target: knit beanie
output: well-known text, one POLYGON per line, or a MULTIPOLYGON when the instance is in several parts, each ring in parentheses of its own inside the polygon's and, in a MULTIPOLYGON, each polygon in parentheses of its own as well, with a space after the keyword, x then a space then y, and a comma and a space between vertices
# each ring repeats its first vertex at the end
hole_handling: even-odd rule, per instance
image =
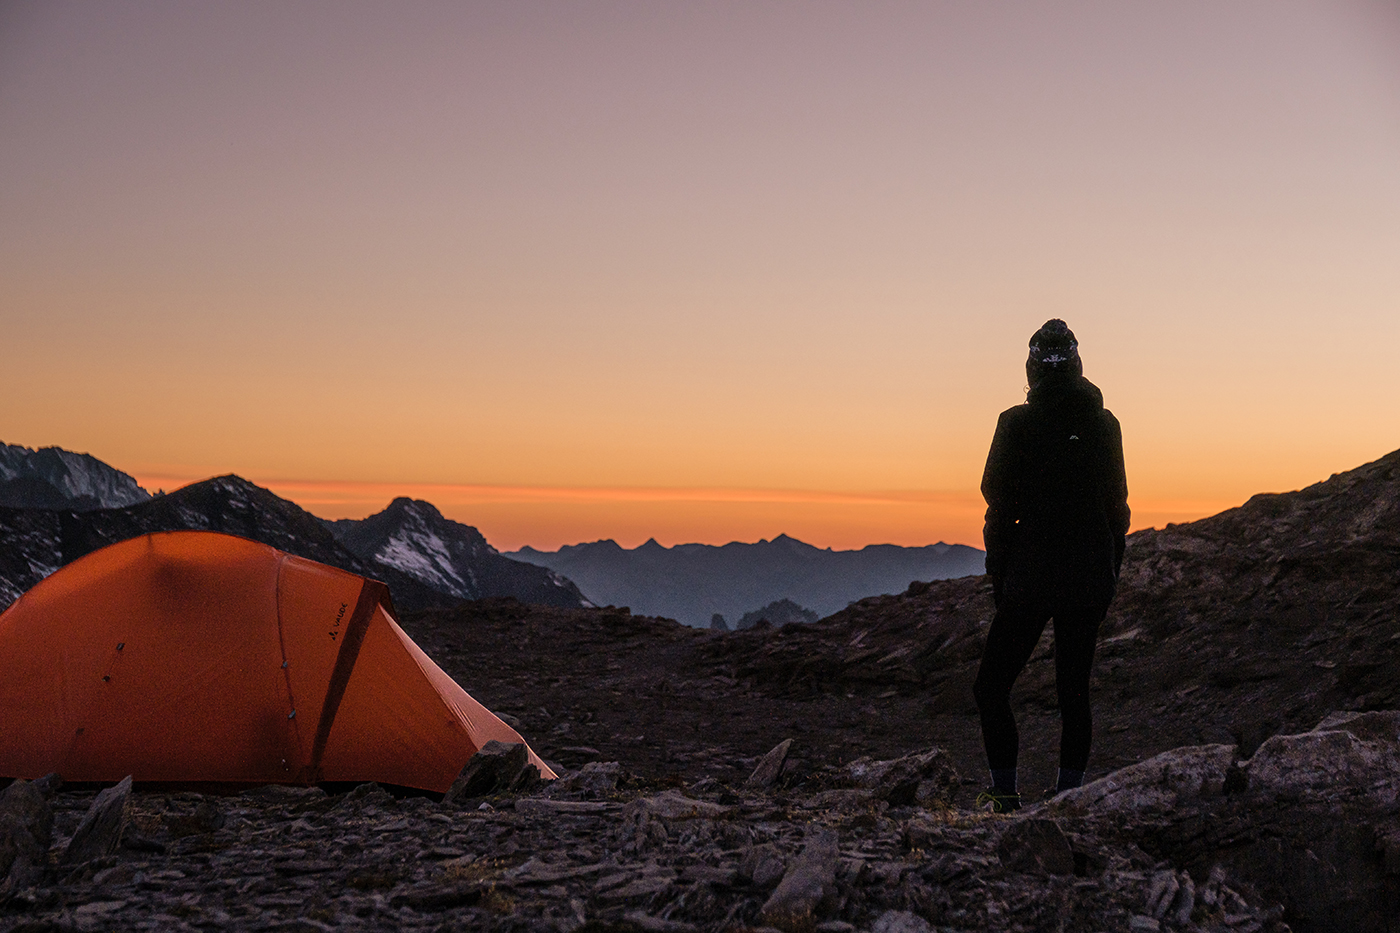
POLYGON ((1030 338, 1029 353, 1026 365, 1027 378, 1030 385, 1034 386, 1043 376, 1053 372, 1063 372, 1075 375, 1082 375, 1082 363, 1078 351, 1076 338, 1065 322, 1059 319, 1050 319, 1030 338))

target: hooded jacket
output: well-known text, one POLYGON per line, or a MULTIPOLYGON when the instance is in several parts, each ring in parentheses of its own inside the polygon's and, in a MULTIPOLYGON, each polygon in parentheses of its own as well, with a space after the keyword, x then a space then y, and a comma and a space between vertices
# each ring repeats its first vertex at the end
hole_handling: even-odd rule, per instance
POLYGON ((1003 598, 1021 599, 1035 593, 1106 605, 1115 591, 1130 519, 1120 425, 1104 405, 1101 391, 1083 376, 1051 372, 1034 384, 1025 403, 1007 410, 1000 415, 980 487, 988 506, 984 530, 987 572, 993 579, 999 604, 1003 598))

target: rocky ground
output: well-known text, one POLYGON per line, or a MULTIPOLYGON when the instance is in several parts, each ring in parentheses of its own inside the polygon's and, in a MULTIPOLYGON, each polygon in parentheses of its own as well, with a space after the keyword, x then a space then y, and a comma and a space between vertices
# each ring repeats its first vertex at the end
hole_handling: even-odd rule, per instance
POLYGON ((515 789, 524 752, 511 770, 508 749, 496 749, 487 787, 458 785, 443 800, 392 796, 372 783, 335 796, 317 788, 260 788, 236 796, 130 792, 129 783, 100 792, 58 790, 52 781, 15 782, 0 797, 0 865, 9 876, 0 890, 0 930, 431 930, 652 931, 750 930, 898 933, 975 930, 1383 931, 1400 921, 1400 713, 1337 715, 1306 734, 1272 737, 1246 762, 1228 744, 1176 749, 1016 815, 998 816, 948 805, 957 777, 939 750, 886 762, 865 759, 797 774, 783 767, 787 743, 773 750, 744 781, 646 781, 613 763, 592 763, 551 783, 515 789))
MULTIPOLYGON (((464 799, 391 796, 380 789, 263 789, 232 797, 137 790, 116 809, 119 836, 78 832, 96 800, 95 790, 13 784, 0 804, 0 931, 67 929, 315 929, 746 930, 919 933, 928 929, 1390 931, 1400 929, 1400 473, 1400 452, 1297 493, 1261 497, 1212 519, 1131 536, 1119 595, 1102 632, 1095 676, 1096 741, 1088 787, 1005 818, 973 808, 985 777, 970 687, 993 608, 984 578, 912 584, 904 594, 867 599, 815 624, 714 634, 615 608, 563 611, 495 599, 403 616, 404 629, 475 697, 510 720, 565 777, 543 788, 480 791, 464 799)), ((1033 805, 1053 776, 1058 735, 1048 637, 1013 695, 1023 731, 1022 786, 1033 805)))

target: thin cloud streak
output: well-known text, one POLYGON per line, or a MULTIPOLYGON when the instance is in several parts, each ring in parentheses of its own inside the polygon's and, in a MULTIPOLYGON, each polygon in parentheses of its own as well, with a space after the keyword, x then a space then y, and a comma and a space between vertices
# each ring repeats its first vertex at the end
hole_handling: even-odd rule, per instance
MULTIPOLYGON (((356 501, 387 502, 402 496, 430 501, 470 501, 500 503, 583 502, 677 502, 829 504, 864 505, 931 504, 963 504, 973 498, 965 493, 921 490, 880 491, 848 491, 706 487, 563 487, 468 484, 431 484, 271 479, 256 482, 302 505, 356 501)), ((190 477, 149 474, 136 477, 145 488, 177 489, 201 480, 190 477)))

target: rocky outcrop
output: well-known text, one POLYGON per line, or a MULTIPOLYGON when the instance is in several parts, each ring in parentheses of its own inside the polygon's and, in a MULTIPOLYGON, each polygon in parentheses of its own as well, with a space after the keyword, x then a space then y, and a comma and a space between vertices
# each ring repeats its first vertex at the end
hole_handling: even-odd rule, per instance
POLYGON ((1046 806, 1047 813, 1082 816, 1101 835, 1127 839, 1181 868, 1181 877, 1159 877, 1161 887, 1151 899, 1155 921, 1165 918, 1175 897, 1179 914, 1196 895, 1195 885, 1223 869, 1265 900, 1275 903, 1295 929, 1338 931, 1387 930, 1400 918, 1400 857, 1396 829, 1400 811, 1400 711, 1332 714, 1307 733, 1272 736, 1247 759, 1238 759, 1235 748, 1223 745, 1176 749, 1059 796, 1046 806))

